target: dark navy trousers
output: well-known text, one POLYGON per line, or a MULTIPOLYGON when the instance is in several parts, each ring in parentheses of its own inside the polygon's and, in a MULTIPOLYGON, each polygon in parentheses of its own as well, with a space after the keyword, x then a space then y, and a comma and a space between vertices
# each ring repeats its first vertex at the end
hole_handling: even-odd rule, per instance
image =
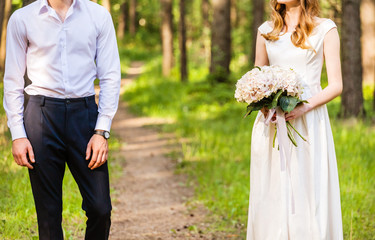
POLYGON ((88 168, 89 161, 85 159, 87 145, 94 132, 98 111, 94 96, 82 98, 64 99, 59 99, 41 96, 30 96, 24 115, 25 129, 34 151, 35 157, 34 169, 28 169, 36 208, 40 240, 63 240, 63 231, 61 226, 62 216, 62 185, 66 164, 67 164, 78 186, 83 199, 82 206, 86 213, 87 219, 85 240, 97 240, 108 239, 110 226, 111 202, 110 198, 108 168, 107 163, 94 170, 88 168))

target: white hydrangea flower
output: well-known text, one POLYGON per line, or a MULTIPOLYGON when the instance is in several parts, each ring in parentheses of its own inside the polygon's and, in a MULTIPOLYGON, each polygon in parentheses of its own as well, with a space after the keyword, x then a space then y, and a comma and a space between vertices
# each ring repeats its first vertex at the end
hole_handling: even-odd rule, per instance
POLYGON ((240 78, 236 84, 235 98, 239 102, 245 102, 249 104, 259 101, 272 95, 276 93, 280 90, 286 91, 288 96, 300 97, 302 93, 302 87, 299 75, 293 70, 284 68, 274 65, 276 66, 265 66, 260 69, 255 68, 245 74, 240 78))

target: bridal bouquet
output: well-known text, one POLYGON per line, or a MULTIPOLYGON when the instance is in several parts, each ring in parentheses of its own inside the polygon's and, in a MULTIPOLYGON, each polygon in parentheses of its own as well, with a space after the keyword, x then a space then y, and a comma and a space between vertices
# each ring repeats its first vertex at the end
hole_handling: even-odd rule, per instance
MULTIPOLYGON (((302 87, 299 76, 294 70, 282 68, 278 66, 264 66, 262 67, 256 67, 244 75, 238 81, 236 85, 235 97, 238 102, 245 102, 248 104, 247 108, 247 112, 244 117, 250 115, 252 111, 256 111, 260 110, 264 107, 270 110, 266 122, 268 124, 276 110, 280 109, 284 112, 291 112, 299 103, 306 102, 300 99, 302 92, 302 87)), ((294 145, 297 146, 296 141, 292 133, 292 130, 296 132, 305 142, 306 140, 293 126, 289 121, 286 122, 287 134, 294 145)), ((273 147, 275 144, 275 140, 277 132, 277 127, 275 133, 273 140, 273 147)))

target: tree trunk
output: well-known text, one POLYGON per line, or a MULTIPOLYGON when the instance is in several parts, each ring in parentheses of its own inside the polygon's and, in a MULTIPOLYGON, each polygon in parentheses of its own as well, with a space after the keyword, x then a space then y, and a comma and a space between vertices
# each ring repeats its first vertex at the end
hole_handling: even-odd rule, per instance
POLYGON ((209 0, 202 0, 201 9, 203 24, 204 27, 209 28, 210 28, 210 24, 209 15, 210 5, 209 0))
POLYGON ((362 84, 362 73, 361 50, 361 43, 360 39, 361 33, 360 10, 360 1, 356 0, 342 0, 342 31, 343 73, 343 89, 341 105, 341 116, 345 117, 360 116, 364 115, 362 84))
POLYGON ((2 18, 2 23, 0 43, 0 71, 4 71, 5 64, 6 44, 6 36, 7 24, 11 13, 12 1, 13 0, 4 0, 4 4, 2 18))
POLYGON ((264 19, 264 1, 262 0, 252 0, 253 6, 252 13, 253 11, 252 29, 251 28, 252 34, 252 44, 250 61, 253 61, 253 64, 255 61, 255 56, 256 42, 256 38, 258 30, 258 27, 263 23, 264 19))
POLYGON ((172 20, 172 0, 161 0, 161 12, 162 18, 161 29, 162 43, 163 59, 163 63, 162 68, 164 77, 165 76, 169 76, 171 69, 173 65, 173 41, 172 20))
POLYGON ((230 0, 212 0, 213 10, 213 20, 211 28, 211 61, 210 72, 215 80, 219 82, 223 82, 227 81, 230 70, 229 68, 231 57, 231 33, 230 10, 230 0))
POLYGON ((118 39, 122 40, 124 38, 126 26, 126 11, 127 7, 126 6, 126 2, 123 2, 120 6, 120 12, 118 20, 117 33, 117 35, 118 39))
POLYGON ((186 42, 186 30, 185 17, 186 13, 185 8, 185 0, 180 0, 179 4, 180 8, 180 16, 179 29, 179 33, 180 57, 180 67, 181 81, 185 82, 188 81, 187 59, 186 42))
POLYGON ((202 30, 203 30, 202 35, 204 51, 206 62, 208 64, 210 64, 211 50, 210 29, 211 31, 210 16, 210 12, 211 6, 209 0, 202 0, 201 5, 201 11, 203 27, 202 30))
POLYGON ((136 11, 136 7, 137 3, 136 0, 130 0, 129 5, 129 33, 132 35, 130 36, 134 36, 136 31, 137 25, 136 16, 137 18, 136 11))
POLYGON ((102 4, 104 8, 105 7, 108 11, 109 12, 111 13, 111 0, 102 0, 102 4))
POLYGON ((231 0, 231 23, 234 28, 237 28, 239 24, 239 20, 238 7, 238 0, 231 0))

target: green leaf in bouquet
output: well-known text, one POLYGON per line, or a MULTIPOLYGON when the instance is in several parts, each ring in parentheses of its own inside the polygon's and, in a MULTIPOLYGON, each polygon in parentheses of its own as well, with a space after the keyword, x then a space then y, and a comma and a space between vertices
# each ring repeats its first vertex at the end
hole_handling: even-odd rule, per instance
POLYGON ((296 106, 298 103, 299 99, 295 97, 289 96, 281 96, 279 102, 280 100, 280 105, 281 109, 285 112, 289 112, 293 110, 296 106))
POLYGON ((261 68, 258 66, 254 66, 254 68, 256 68, 260 70, 261 72, 261 68))
POLYGON ((253 109, 251 110, 256 111, 260 110, 268 103, 264 101, 260 101, 258 102, 253 104, 253 109))
POLYGON ((271 103, 272 99, 268 98, 266 98, 256 102, 254 102, 248 105, 247 107, 247 111, 244 117, 245 118, 249 115, 254 111, 258 111, 262 109, 263 107, 267 106, 271 103))
POLYGON ((253 108, 252 104, 249 104, 247 107, 247 111, 243 118, 245 118, 250 115, 253 110, 254 106, 253 108))
POLYGON ((310 103, 306 100, 304 100, 298 99, 298 103, 310 103))
POLYGON ((277 107, 277 104, 280 97, 283 92, 283 90, 279 90, 273 98, 270 107, 269 105, 269 109, 271 109, 277 107))

